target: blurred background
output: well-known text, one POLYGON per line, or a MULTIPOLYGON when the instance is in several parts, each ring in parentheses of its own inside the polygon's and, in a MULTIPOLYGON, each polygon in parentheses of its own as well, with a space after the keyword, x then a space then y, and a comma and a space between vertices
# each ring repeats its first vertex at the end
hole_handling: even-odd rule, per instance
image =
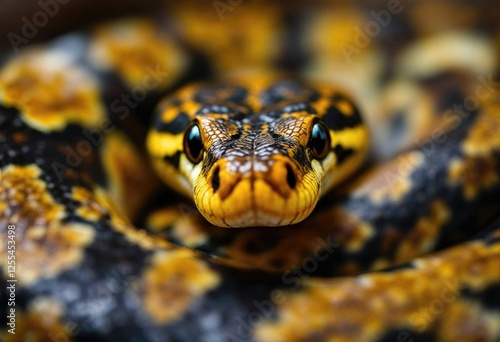
MULTIPOLYGON (((403 0, 399 3, 405 6, 405 10, 400 13, 398 21, 410 24, 421 33, 430 34, 445 30, 473 27, 487 30, 500 25, 500 6, 496 0, 473 1, 469 0, 453 1, 447 0, 438 2, 430 0, 413 1, 403 0)), ((111 0, 106 1, 90 0, 58 0, 59 8, 57 16, 48 21, 32 41, 41 41, 71 30, 108 19, 127 15, 156 14, 174 5, 176 1, 155 0, 127 1, 111 0)), ((54 2, 49 0, 1 0, 0 5, 0 49, 4 51, 9 50, 11 44, 6 36, 10 32, 18 33, 21 29, 23 24, 22 17, 32 19, 35 14, 43 8, 43 4, 48 4, 54 2)), ((365 0, 349 1, 345 0, 337 1, 301 1, 297 0, 289 1, 275 1, 265 1, 260 4, 279 5, 289 10, 302 12, 318 8, 322 9, 357 8, 365 12, 372 10, 384 9, 390 1, 381 0, 371 1, 365 0)), ((206 13, 212 16, 215 21, 219 19, 214 8, 219 1, 205 1, 200 0, 188 2, 196 4, 198 9, 209 10, 213 13, 206 13)), ((251 5, 256 1, 240 0, 222 0, 218 3, 241 6, 240 12, 246 7, 251 5)), ((400 30, 390 30, 396 32, 400 30)))

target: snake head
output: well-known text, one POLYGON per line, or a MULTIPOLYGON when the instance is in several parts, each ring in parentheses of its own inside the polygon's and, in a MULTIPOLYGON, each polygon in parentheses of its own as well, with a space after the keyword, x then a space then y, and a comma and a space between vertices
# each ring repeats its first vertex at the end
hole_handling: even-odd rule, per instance
POLYGON ((160 104, 154 127, 148 135, 148 146, 157 170, 166 183, 180 192, 192 197, 203 216, 214 225, 225 227, 279 226, 295 224, 305 219, 313 210, 321 195, 345 178, 362 162, 369 137, 358 112, 350 100, 333 88, 309 84, 302 81, 287 79, 270 81, 260 79, 235 82, 196 85, 184 89, 160 104))

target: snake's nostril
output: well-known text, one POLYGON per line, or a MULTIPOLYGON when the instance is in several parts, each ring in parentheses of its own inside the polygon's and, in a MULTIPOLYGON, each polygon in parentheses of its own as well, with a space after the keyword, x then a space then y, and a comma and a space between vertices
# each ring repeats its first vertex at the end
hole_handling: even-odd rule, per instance
POLYGON ((216 168, 213 173, 212 178, 212 186, 214 193, 219 189, 220 185, 220 176, 219 178, 220 167, 216 167, 216 168))
POLYGON ((291 189, 294 189, 296 186, 297 181, 296 180, 295 174, 292 167, 288 164, 286 164, 286 168, 287 174, 286 179, 288 184, 291 189))

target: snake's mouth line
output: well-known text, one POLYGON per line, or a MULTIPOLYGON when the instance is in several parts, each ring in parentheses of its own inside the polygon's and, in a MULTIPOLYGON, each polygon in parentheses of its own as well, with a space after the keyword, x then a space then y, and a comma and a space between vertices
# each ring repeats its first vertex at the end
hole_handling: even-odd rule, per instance
POLYGON ((241 228, 248 227, 271 226, 269 227, 290 225, 300 222, 310 214, 319 198, 319 183, 312 173, 304 175, 300 173, 298 167, 291 162, 280 160, 274 162, 272 166, 262 171, 251 170, 245 174, 234 174, 229 171, 230 167, 223 161, 214 166, 210 175, 206 178, 200 175, 195 185, 194 194, 195 203, 204 217, 213 224, 222 227, 241 228))

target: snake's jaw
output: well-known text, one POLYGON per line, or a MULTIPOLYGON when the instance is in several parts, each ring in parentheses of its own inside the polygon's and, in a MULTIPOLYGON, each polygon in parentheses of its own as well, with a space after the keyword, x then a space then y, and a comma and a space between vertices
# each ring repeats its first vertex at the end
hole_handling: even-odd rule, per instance
POLYGON ((289 157, 280 155, 268 160, 257 160, 233 158, 222 159, 215 163, 207 177, 198 177, 194 184, 194 196, 196 205, 202 214, 208 221, 217 226, 236 228, 258 226, 283 226, 298 223, 309 215, 318 201, 320 192, 320 181, 313 172, 304 173, 289 157))

